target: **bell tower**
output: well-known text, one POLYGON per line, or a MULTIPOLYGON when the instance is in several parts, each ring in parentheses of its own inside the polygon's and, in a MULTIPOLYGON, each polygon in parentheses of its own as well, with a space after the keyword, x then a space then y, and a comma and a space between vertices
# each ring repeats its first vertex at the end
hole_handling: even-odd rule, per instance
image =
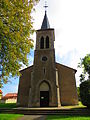
POLYGON ((54 44, 55 38, 54 29, 50 28, 50 26, 47 15, 47 14, 46 10, 45 13, 43 21, 40 29, 36 31, 36 45, 34 53, 34 63, 32 75, 31 81, 31 85, 29 103, 29 107, 47 107, 51 106, 55 107, 58 106, 57 97, 57 92, 56 77, 55 54, 54 44))

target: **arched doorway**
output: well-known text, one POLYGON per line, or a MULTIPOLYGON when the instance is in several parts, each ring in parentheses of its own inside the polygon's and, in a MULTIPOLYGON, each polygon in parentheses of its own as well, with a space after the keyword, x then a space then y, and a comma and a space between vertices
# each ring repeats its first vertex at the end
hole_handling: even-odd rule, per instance
POLYGON ((40 107, 48 107, 49 105, 49 87, 48 83, 44 82, 42 84, 41 82, 40 89, 40 107))

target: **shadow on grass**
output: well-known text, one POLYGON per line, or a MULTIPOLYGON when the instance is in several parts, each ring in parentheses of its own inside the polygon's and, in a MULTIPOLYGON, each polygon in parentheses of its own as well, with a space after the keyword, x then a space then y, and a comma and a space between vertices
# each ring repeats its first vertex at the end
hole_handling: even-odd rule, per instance
POLYGON ((77 110, 81 109, 84 110, 85 109, 89 109, 85 106, 84 106, 79 100, 78 105, 72 106, 63 106, 64 109, 77 110))
POLYGON ((0 108, 16 108, 17 107, 16 103, 0 103, 0 108))

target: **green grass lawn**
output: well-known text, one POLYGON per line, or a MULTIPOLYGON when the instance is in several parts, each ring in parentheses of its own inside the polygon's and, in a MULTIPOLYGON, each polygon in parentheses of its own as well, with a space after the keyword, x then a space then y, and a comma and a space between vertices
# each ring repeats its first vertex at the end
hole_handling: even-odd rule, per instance
POLYGON ((80 104, 73 106, 62 106, 62 108, 71 109, 80 109, 81 108, 82 109, 87 107, 85 106, 80 102, 78 103, 80 104))
POLYGON ((17 120, 18 118, 23 116, 24 115, 14 114, 0 114, 0 120, 17 120))
POLYGON ((0 108, 13 108, 17 107, 16 104, 17 103, 0 103, 0 108))
POLYGON ((90 116, 68 116, 56 115, 48 115, 46 120, 90 120, 90 116))
MULTIPOLYGON (((73 116, 67 115, 69 116, 57 115, 48 115, 46 120, 90 120, 90 116, 73 116)), ((24 115, 14 114, 0 114, 0 120, 17 120, 18 118, 23 116, 24 115)), ((5 103, 7 104, 3 103, 4 104, 0 103, 0 108, 13 108, 17 107, 16 104, 17 103, 5 103)), ((74 106, 62 106, 65 108, 73 109, 77 109, 81 108, 82 109, 86 107, 82 105, 80 101, 79 104, 80 105, 74 106)))

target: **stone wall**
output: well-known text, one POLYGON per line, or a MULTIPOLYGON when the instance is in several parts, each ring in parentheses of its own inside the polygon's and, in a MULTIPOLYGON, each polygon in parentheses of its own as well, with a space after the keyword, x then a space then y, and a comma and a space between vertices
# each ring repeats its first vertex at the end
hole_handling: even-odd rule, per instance
POLYGON ((28 107, 29 96, 29 92, 31 85, 31 71, 32 73, 33 66, 29 67, 28 68, 21 71, 21 75, 22 74, 20 78, 18 90, 18 94, 17 103, 19 106, 27 106, 28 107))
POLYGON ((57 70, 58 68, 59 82, 60 93, 61 97, 60 95, 61 103, 61 105, 77 105, 78 103, 78 99, 77 92, 76 83, 75 76, 76 70, 73 69, 63 65, 57 63, 56 66, 57 70))
MULTIPOLYGON (((29 104, 29 107, 40 107, 40 90, 39 88, 41 83, 43 82, 47 82, 49 84, 50 88, 50 106, 58 106, 57 103, 57 92, 56 94, 57 90, 56 85, 55 76, 53 72, 53 71, 49 73, 48 70, 52 70, 54 69, 50 64, 51 61, 48 63, 51 69, 47 65, 46 69, 47 69, 46 75, 43 74, 43 70, 38 68, 42 67, 42 64, 39 65, 41 66, 39 66, 35 67, 35 71, 38 72, 34 75, 33 73, 33 68, 34 70, 33 66, 29 67, 28 68, 21 71, 22 76, 20 77, 20 81, 18 91, 18 99, 17 101, 18 105, 28 107, 29 104), (35 76, 31 77, 31 74, 33 75, 35 76), (52 80, 55 81, 53 83, 52 80), (39 75, 42 74, 44 75, 39 75), (32 81, 31 79, 32 77, 32 81)), ((76 86, 75 75, 76 70, 73 69, 63 65, 56 63, 56 67, 58 71, 58 77, 59 81, 58 79, 59 85, 60 101, 61 105, 74 105, 78 104, 78 99, 76 86)), ((44 54, 46 54, 45 52, 44 54)), ((44 63, 46 64, 47 64, 47 63, 44 63)))
POLYGON ((39 51, 35 51, 34 61, 33 74, 33 78, 31 82, 31 94, 30 98, 31 96, 30 100, 31 100, 30 102, 32 106, 29 107, 40 107, 40 84, 43 82, 45 82, 49 84, 50 88, 50 99, 49 106, 57 106, 57 95, 56 80, 56 72, 55 65, 54 54, 54 50, 37 50, 39 51), (47 56, 47 61, 42 61, 42 57, 45 56, 47 56))

